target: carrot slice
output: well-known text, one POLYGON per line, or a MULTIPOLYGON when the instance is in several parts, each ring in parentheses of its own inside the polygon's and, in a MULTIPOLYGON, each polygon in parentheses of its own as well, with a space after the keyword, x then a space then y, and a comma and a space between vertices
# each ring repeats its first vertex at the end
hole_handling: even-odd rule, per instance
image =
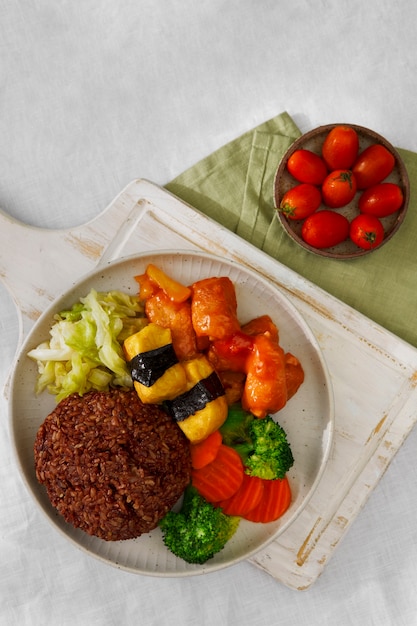
POLYGON ((256 507, 263 497, 264 485, 265 481, 261 478, 244 474, 243 480, 241 485, 237 492, 227 500, 220 502, 219 505, 225 514, 233 516, 244 516, 256 507))
POLYGON ((200 469, 192 469, 191 474, 192 483, 202 496, 210 503, 215 503, 230 498, 239 488, 243 480, 244 472, 243 464, 239 455, 234 449, 221 443, 215 459, 210 463, 200 469))
POLYGON ((193 469, 201 469, 213 461, 216 457, 222 442, 222 436, 219 430, 216 430, 200 443, 190 445, 191 461, 193 469))
POLYGON ((269 480, 264 480, 264 490, 262 498, 258 505, 253 509, 241 517, 253 522, 266 523, 277 520, 288 508, 291 502, 291 491, 287 476, 283 479, 269 480))
POLYGON ((145 271, 146 275, 160 287, 168 296, 172 300, 176 302, 185 302, 191 295, 191 289, 169 276, 162 270, 150 262, 145 271))

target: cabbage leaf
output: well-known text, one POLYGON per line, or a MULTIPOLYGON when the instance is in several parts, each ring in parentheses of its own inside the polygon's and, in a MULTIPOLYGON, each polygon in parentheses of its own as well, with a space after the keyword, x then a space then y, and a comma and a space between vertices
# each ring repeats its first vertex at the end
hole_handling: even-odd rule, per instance
POLYGON ((38 375, 36 386, 36 394, 40 393, 46 389, 56 396, 57 402, 75 392, 81 395, 92 389, 107 391, 111 386, 132 387, 132 381, 129 369, 123 354, 122 344, 125 338, 143 328, 147 323, 143 307, 138 297, 118 291, 101 292, 91 289, 88 294, 73 305, 70 309, 62 311, 54 317, 54 322, 50 330, 50 338, 28 352, 28 356, 37 363, 38 375))

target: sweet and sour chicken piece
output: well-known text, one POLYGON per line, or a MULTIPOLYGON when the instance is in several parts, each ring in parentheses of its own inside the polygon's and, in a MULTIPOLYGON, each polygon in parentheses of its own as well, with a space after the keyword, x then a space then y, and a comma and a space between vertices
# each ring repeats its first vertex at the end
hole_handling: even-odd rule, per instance
POLYGON ((231 335, 240 329, 240 325, 237 316, 237 300, 234 286, 231 280, 227 277, 212 277, 195 282, 191 288, 192 292, 191 311, 192 323, 197 336, 206 336, 212 339, 221 339, 231 335))
POLYGON ((269 413, 277 412, 284 407, 287 401, 287 392, 285 358, 284 352, 280 345, 272 341, 266 335, 258 335, 254 338, 253 349, 247 361, 246 379, 242 399, 242 407, 251 412, 258 418, 263 418, 269 413))
POLYGON ((160 289, 146 300, 145 305, 145 313, 150 322, 171 330, 172 340, 173 346, 179 360, 191 358, 197 354, 198 350, 196 334, 192 325, 191 312, 191 305, 189 300, 180 303, 172 301, 164 291, 160 289))

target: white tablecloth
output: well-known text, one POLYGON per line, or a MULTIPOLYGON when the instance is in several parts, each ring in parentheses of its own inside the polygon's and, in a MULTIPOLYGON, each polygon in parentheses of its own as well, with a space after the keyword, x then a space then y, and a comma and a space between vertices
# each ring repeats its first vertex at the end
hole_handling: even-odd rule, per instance
MULTIPOLYGON (((417 54, 415 39, 417 5, 413 0, 385 1, 239 0, 200 2, 193 0, 83 0, 0 0, 0 207, 18 220, 47 229, 80 225, 98 215, 130 180, 144 177, 162 185, 221 145, 286 109, 303 132, 321 124, 344 121, 371 127, 396 145, 416 152, 417 54)), ((417 431, 412 432, 317 582, 306 592, 290 590, 247 562, 209 576, 180 579, 144 577, 122 572, 81 553, 54 530, 40 514, 22 482, 11 449, 6 401, 2 399, 0 429, 0 623, 7 625, 167 625, 176 624, 269 626, 355 625, 408 626, 417 623, 417 431)), ((17 343, 17 317, 9 294, 0 285, 0 384, 5 380, 17 343)))

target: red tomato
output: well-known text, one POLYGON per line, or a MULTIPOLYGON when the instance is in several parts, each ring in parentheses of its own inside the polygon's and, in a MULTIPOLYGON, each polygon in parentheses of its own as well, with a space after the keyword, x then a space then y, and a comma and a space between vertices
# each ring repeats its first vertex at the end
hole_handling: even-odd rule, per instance
POLYGON ((332 208, 339 208, 344 206, 351 202, 355 195, 357 188, 355 177, 350 170, 335 170, 328 175, 323 182, 322 189, 323 203, 332 208))
POLYGON ((398 210, 402 206, 404 198, 403 193, 400 187, 393 183, 380 183, 365 190, 360 196, 358 204, 360 212, 369 215, 374 215, 377 217, 384 217, 390 215, 398 210))
POLYGON ((353 219, 350 226, 349 236, 356 245, 361 248, 367 250, 375 248, 381 244, 384 238, 384 229, 382 224, 378 218, 373 215, 360 214, 353 219))
POLYGON ((338 244, 347 239, 349 232, 349 222, 347 218, 341 214, 328 210, 322 210, 307 217, 303 224, 301 234, 304 241, 315 248, 327 248, 338 244))
POLYGON ((391 152, 381 144, 372 144, 361 153, 353 166, 352 170, 356 179, 358 189, 364 189, 379 183, 387 177, 393 169, 395 164, 395 159, 391 152))
POLYGON ((350 169, 355 161, 357 157, 359 149, 359 139, 356 131, 352 127, 340 125, 335 127, 327 134, 322 147, 322 156, 329 170, 346 169, 350 169))
POLYGON ((298 149, 289 158, 287 162, 287 168, 290 174, 297 180, 303 183, 309 183, 315 185, 320 185, 323 181, 327 174, 327 169, 323 160, 320 156, 309 150, 303 149, 298 149))
POLYGON ((279 209, 288 219, 295 220, 303 219, 317 210, 321 203, 321 193, 318 187, 308 183, 302 183, 287 191, 282 198, 279 209))

